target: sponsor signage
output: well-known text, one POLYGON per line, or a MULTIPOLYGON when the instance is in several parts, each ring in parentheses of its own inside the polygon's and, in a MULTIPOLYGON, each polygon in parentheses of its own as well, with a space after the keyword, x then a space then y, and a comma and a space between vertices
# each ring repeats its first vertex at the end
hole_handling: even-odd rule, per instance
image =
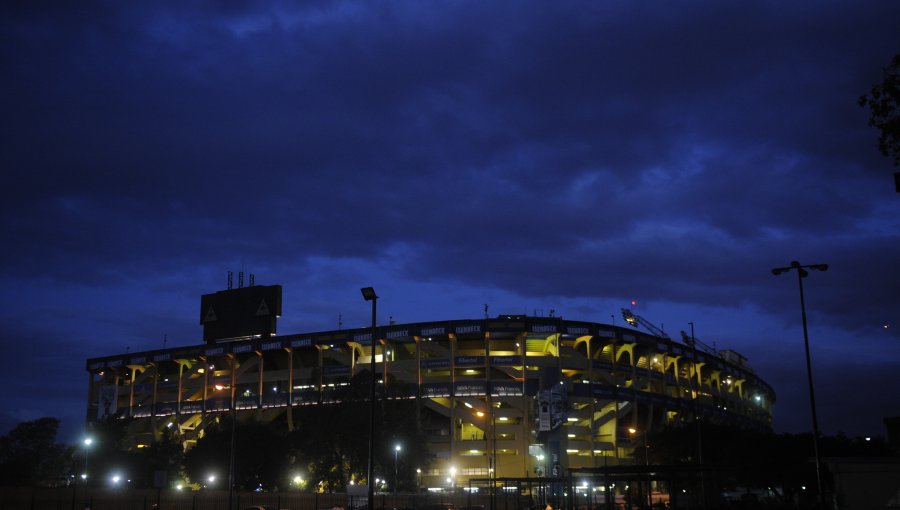
POLYGON ((372 336, 371 332, 365 333, 356 334, 352 337, 354 342, 359 343, 363 345, 370 345, 372 342, 372 336))
POLYGON ((606 338, 615 338, 615 332, 611 330, 598 330, 596 334, 596 336, 606 338))
POLYGON ((247 344, 245 345, 241 345, 235 346, 232 348, 232 352, 235 353, 242 353, 249 352, 253 349, 251 344, 247 344))
POLYGON ((225 351, 224 347, 219 347, 215 348, 204 349, 204 354, 207 356, 217 356, 224 355, 225 351))
POLYGON ((631 334, 623 334, 622 336, 623 340, 628 341, 636 341, 636 339, 635 335, 631 334))
POLYGON ((206 407, 207 411, 225 411, 229 410, 230 406, 230 399, 226 398, 214 398, 206 400, 206 407))
POLYGON ((458 396, 482 396, 486 395, 486 383, 483 381, 467 381, 463 382, 456 382, 454 394, 458 396))
POLYGON ((153 361, 166 361, 171 359, 171 355, 169 353, 166 353, 162 354, 158 354, 153 356, 153 361))
POLYGON ((158 402, 154 407, 154 415, 159 416, 173 415, 176 411, 176 402, 158 402))
POLYGON ((307 391, 299 394, 296 393, 292 395, 291 400, 291 405, 301 405, 313 403, 316 403, 318 399, 318 393, 314 391, 307 391))
POLYGON ((522 364, 522 360, 520 356, 511 356, 507 355, 505 356, 494 356, 490 358, 492 366, 513 366, 522 364))
POLYGON ((454 329, 456 334, 460 334, 481 333, 481 325, 470 325, 468 326, 458 326, 454 329))
POLYGON ((182 401, 180 412, 186 414, 192 414, 199 413, 203 412, 203 401, 182 401))
POLYGON ((532 325, 530 329, 532 332, 539 333, 555 333, 558 329, 556 325, 532 325))
POLYGON ((476 366, 480 366, 484 365, 484 356, 457 356, 455 359, 455 363, 457 367, 476 366))
POLYGON ((263 407, 283 407, 288 405, 289 397, 285 391, 281 393, 273 394, 265 394, 263 397, 263 407))
POLYGON ((450 383, 426 383, 421 386, 422 396, 430 398, 437 397, 450 397, 452 388, 450 383))
POLYGON ((408 330, 398 330, 396 331, 391 331, 387 332, 386 337, 388 339, 392 339, 405 338, 410 336, 408 330))
POLYGON ((107 362, 107 367, 111 367, 112 368, 121 366, 124 362, 120 359, 116 360, 115 360, 107 362))
POLYGON ((261 349, 265 351, 266 350, 274 350, 282 348, 282 343, 279 339, 279 341, 275 341, 267 342, 261 344, 261 349))
POLYGON ((425 328, 421 329, 421 336, 431 336, 446 335, 446 327, 432 327, 430 328, 425 328))
POLYGON ((236 398, 235 407, 237 409, 255 409, 259 407, 259 402, 258 397, 254 396, 240 396, 236 398))
POLYGON ((305 339, 301 339, 293 340, 291 342, 291 347, 305 347, 312 346, 312 339, 310 338, 303 338, 305 339))
POLYGON ((450 368, 450 360, 447 358, 432 358, 430 359, 422 359, 420 363, 421 368, 450 368))
POLYGON ((140 356, 142 357, 137 357, 129 359, 129 364, 142 364, 146 362, 146 357, 144 356, 140 356))
POLYGON ((510 381, 496 381, 491 383, 491 396, 522 396, 522 387, 521 383, 510 381))
POLYGON ((567 327, 566 332, 571 335, 589 335, 589 328, 585 327, 567 327))

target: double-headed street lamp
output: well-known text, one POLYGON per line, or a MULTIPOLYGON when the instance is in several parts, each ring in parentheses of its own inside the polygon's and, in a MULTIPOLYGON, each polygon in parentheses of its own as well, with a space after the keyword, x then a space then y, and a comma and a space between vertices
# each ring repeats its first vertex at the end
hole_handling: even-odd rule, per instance
POLYGON ((820 457, 818 443, 819 433, 818 428, 811 363, 810 358, 808 334, 803 287, 803 278, 807 277, 808 273, 807 269, 822 271, 827 271, 829 265, 823 264, 802 265, 797 261, 792 261, 788 267, 772 268, 772 273, 776 276, 789 271, 793 269, 797 270, 800 296, 801 312, 808 381, 809 394, 812 419, 815 462, 817 485, 820 503, 824 509, 824 496, 822 490, 822 486, 820 468, 820 457))
POLYGON ((371 377, 370 382, 370 412, 369 435, 369 451, 367 471, 367 508, 370 510, 374 508, 374 487, 373 483, 374 469, 375 415, 375 394, 376 374, 375 353, 376 331, 376 305, 378 297, 375 292, 373 287, 361 288, 361 292, 365 300, 372 302, 371 345, 370 362, 371 377))

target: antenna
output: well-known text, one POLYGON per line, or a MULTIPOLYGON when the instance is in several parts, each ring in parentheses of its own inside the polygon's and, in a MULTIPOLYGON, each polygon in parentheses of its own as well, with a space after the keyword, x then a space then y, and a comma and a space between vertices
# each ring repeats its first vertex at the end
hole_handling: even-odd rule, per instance
POLYGON ((243 288, 244 277, 244 273, 245 272, 241 271, 239 273, 239 279, 238 288, 243 288))
POLYGON ((163 349, 165 349, 167 344, 167 334, 164 334, 163 349))
POLYGON ((255 280, 255 275, 251 273, 250 275, 249 273, 249 285, 250 287, 254 286, 255 280))
POLYGON ((488 304, 484 304, 484 318, 487 319, 488 319, 488 304))
POLYGON ((339 314, 338 319, 338 330, 341 330, 342 328, 342 316, 343 315, 339 314))
POLYGON ((554 318, 555 314, 555 309, 550 309, 549 313, 549 317, 552 318, 554 318))
POLYGON ((227 275, 227 288, 228 290, 232 290, 233 286, 233 272, 228 270, 227 275))

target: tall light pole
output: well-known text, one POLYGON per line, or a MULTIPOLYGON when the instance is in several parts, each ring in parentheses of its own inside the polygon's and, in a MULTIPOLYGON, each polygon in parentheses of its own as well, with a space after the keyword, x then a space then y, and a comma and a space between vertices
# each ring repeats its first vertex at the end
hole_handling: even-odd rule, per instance
POLYGON ((374 473, 375 429, 375 396, 376 374, 375 354, 376 340, 376 305, 378 297, 375 292, 373 287, 361 288, 361 292, 365 300, 372 302, 371 345, 370 360, 370 369, 371 373, 370 386, 370 411, 369 434, 369 450, 367 470, 367 505, 368 510, 374 509, 374 490, 373 479, 374 473))
MULTIPOLYGON (((645 455, 645 466, 649 468, 649 446, 647 443, 646 430, 640 431, 642 446, 645 455)), ((648 478, 647 483, 647 500, 648 506, 652 506, 652 491, 651 482, 648 478)), ((633 436, 639 432, 635 427, 629 427, 628 432, 633 436)), ((642 484, 639 483, 639 491, 641 491, 642 484)), ((637 464, 637 457, 635 454, 635 464, 637 464)))
MULTIPOLYGON (((700 469, 701 495, 701 500, 704 507, 706 506, 705 477, 703 463, 703 454, 702 425, 696 400, 699 394, 702 390, 702 380, 697 368, 698 352, 696 346, 696 339, 694 331, 694 321, 689 322, 691 332, 692 364, 693 370, 697 378, 697 391, 692 396, 692 405, 697 431, 697 440, 698 462, 700 469)), ((690 386, 693 387, 693 381, 690 386)))
POLYGON ((803 278, 807 277, 808 273, 807 269, 822 271, 827 271, 829 265, 825 264, 802 265, 797 261, 792 261, 788 267, 772 268, 772 273, 776 276, 793 269, 797 270, 800 296, 801 312, 804 339, 804 343, 808 380, 808 385, 812 419, 813 433, 813 439, 817 485, 819 496, 819 501, 822 508, 825 508, 820 468, 820 457, 818 441, 819 435, 811 365, 809 347, 808 333, 803 288, 803 278))
POLYGON ((82 476, 86 483, 88 475, 88 456, 89 448, 92 444, 94 440, 90 437, 88 437, 83 440, 84 448, 84 458, 85 456, 84 470, 82 476))
POLYGON ((402 449, 401 445, 397 444, 399 445, 395 445, 394 452, 395 450, 395 466, 394 487, 394 493, 398 493, 398 461, 399 453, 402 449))
MULTIPOLYGON (((644 449, 645 457, 645 465, 649 467, 649 447, 646 440, 646 431, 641 431, 641 436, 642 448, 644 449)), ((627 429, 629 433, 633 436, 639 432, 635 427, 631 427, 627 429)))

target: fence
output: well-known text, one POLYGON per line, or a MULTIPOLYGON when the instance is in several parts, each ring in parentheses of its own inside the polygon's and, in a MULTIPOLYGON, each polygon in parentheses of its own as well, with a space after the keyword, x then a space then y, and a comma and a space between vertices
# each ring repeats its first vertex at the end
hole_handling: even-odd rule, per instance
MULTIPOLYGON (((227 490, 173 491, 86 488, 79 486, 52 488, 0 488, 0 510, 229 510, 227 490)), ((231 510, 241 510, 260 506, 280 510, 362 510, 366 505, 366 497, 351 497, 342 493, 311 493, 289 492, 270 493, 243 492, 234 494, 235 499, 231 510)), ((457 494, 441 493, 389 494, 376 493, 374 505, 376 509, 437 510, 464 509, 471 506, 475 510, 480 506, 486 508, 488 501, 486 497, 473 498, 461 492, 457 494)))

